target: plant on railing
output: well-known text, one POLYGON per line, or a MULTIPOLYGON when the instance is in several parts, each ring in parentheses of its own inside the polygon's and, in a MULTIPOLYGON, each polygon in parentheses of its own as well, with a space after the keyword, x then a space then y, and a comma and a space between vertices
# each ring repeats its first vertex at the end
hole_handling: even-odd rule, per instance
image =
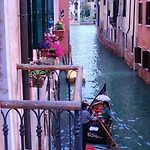
POLYGON ((55 29, 54 32, 57 37, 59 37, 60 42, 63 38, 64 34, 64 29, 65 31, 64 26, 62 21, 58 21, 55 25, 55 29))
POLYGON ((49 71, 37 70, 33 70, 29 72, 29 77, 30 87, 42 87, 44 84, 45 79, 48 72, 49 71))

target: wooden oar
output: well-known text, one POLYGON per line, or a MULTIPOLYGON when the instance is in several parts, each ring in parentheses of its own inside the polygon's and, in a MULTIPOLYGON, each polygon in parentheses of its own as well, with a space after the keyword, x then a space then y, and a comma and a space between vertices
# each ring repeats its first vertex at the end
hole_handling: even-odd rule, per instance
POLYGON ((100 123, 106 132, 107 134, 115 145, 118 149, 118 150, 122 150, 120 148, 113 138, 110 134, 108 130, 106 128, 102 122, 99 118, 97 118, 100 123))

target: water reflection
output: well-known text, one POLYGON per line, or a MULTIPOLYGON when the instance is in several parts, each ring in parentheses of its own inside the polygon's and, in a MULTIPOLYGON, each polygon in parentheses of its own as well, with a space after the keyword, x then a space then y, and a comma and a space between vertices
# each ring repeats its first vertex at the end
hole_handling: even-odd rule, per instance
POLYGON ((143 81, 139 78, 137 73, 128 67, 121 58, 119 58, 107 50, 98 40, 96 34, 96 28, 93 26, 71 26, 71 43, 73 52, 73 63, 76 65, 82 65, 86 71, 86 82, 82 89, 83 89, 83 98, 87 98, 90 102, 92 100, 91 98, 95 96, 98 92, 102 84, 106 82, 107 84, 109 94, 112 99, 111 104, 112 111, 114 123, 114 127, 113 132, 114 137, 122 149, 133 150, 150 150, 150 129, 149 131, 150 122, 149 117, 150 119, 150 87, 143 81))

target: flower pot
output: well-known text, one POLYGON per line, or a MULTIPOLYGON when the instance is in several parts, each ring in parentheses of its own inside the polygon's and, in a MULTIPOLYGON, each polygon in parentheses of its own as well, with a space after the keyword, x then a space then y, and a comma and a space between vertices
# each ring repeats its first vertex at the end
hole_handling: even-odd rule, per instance
POLYGON ((55 30, 54 33, 58 38, 59 36, 59 41, 61 41, 63 39, 64 35, 64 30, 55 30))
POLYGON ((47 49, 43 49, 41 50, 40 51, 40 56, 43 57, 49 57, 50 53, 49 55, 49 50, 47 49))
POLYGON ((30 78, 30 87, 37 87, 41 88, 44 84, 45 79, 43 78, 39 78, 39 80, 35 79, 37 78, 31 77, 30 78), (40 83, 37 83, 38 82, 40 83))

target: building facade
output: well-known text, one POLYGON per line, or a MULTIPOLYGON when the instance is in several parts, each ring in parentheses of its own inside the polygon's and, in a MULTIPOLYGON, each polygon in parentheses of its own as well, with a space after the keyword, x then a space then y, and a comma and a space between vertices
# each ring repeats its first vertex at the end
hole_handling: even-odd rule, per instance
MULTIPOLYGON (((25 86, 26 80, 23 73, 17 69, 17 64, 28 64, 33 58, 33 49, 36 49, 38 45, 43 39, 44 33, 49 27, 49 18, 55 19, 56 23, 60 18, 60 10, 64 10, 65 14, 63 21, 65 28, 65 32, 64 39, 61 43, 64 49, 64 51, 67 55, 70 49, 69 40, 70 36, 69 27, 69 0, 63 1, 63 3, 58 0, 56 2, 52 0, 36 0, 32 1, 32 0, 27 1, 21 0, 22 1, 14 0, 13 1, 7 0, 1 0, 0 3, 0 82, 1 80, 0 89, 0 94, 1 100, 29 100, 29 98, 34 99, 34 96, 37 90, 33 90, 31 96, 27 95, 25 86), (58 11, 54 12, 54 11, 56 7, 58 11)), ((18 118, 13 112, 10 112, 7 119, 9 126, 9 138, 8 136, 9 142, 8 149, 17 150, 21 149, 19 132, 15 132, 20 128, 18 118)), ((0 118, 0 128, 1 130, 0 135, 0 139, 1 143, 0 148, 2 150, 4 149, 4 144, 5 142, 2 135, 4 131, 2 131, 3 126, 2 118, 0 118)), ((33 138, 32 139, 28 138, 25 143, 32 142, 34 146, 33 149, 38 149, 37 145, 38 141, 33 138)), ((42 149, 44 146, 42 144, 42 149)), ((31 147, 25 147, 30 148, 31 147)))
POLYGON ((99 38, 103 44, 107 46, 111 51, 120 57, 122 57, 127 64, 132 68, 135 70, 139 70, 139 74, 148 84, 149 82, 149 68, 149 51, 150 47, 148 42, 150 38, 149 35, 149 30, 150 2, 145 0, 141 1, 137 0, 116 0, 110 1, 106 0, 96 1, 97 23, 97 30, 99 37, 99 38), (140 66, 145 69, 145 74, 143 70, 140 66), (141 37, 145 37, 146 38, 141 38, 141 37))
POLYGON ((150 84, 150 41, 149 43, 150 39, 150 1, 144 0, 139 0, 138 3, 138 20, 137 24, 138 28, 137 27, 138 31, 137 46, 135 49, 135 69, 137 69, 140 77, 142 77, 146 82, 150 84))
MULTIPOLYGON (((20 25, 20 8, 18 2, 18 0, 11 1, 11 2, 7 0, 1 0, 0 3, 0 36, 0 82, 1 80, 0 89, 0 94, 1 100, 22 99, 22 94, 21 90, 22 88, 18 80, 21 79, 19 74, 17 74, 16 64, 21 62, 21 46, 20 29, 19 31, 20 25), (18 87, 20 87, 20 90, 18 90, 18 87)), ((10 140, 9 149, 15 150, 20 148, 17 141, 18 141, 19 137, 19 135, 15 134, 15 130, 9 130, 10 134, 9 139, 10 140), (14 140, 14 134, 15 135, 15 139, 17 140, 14 140)), ((7 118, 10 123, 10 128, 14 128, 15 125, 18 129, 18 125, 16 124, 17 120, 14 116, 14 121, 12 121, 13 116, 12 112, 11 115, 7 118)), ((0 145, 0 149, 2 150, 4 149, 3 144, 3 139, 1 139, 1 141, 2 145, 0 145)), ((2 121, 0 118, 0 124, 2 125, 2 121)), ((2 126, 1 127, 2 130, 2 126)))
POLYGON ((69 17, 72 23, 80 23, 80 4, 81 4, 80 0, 69 0, 69 11, 70 17, 69 17))
POLYGON ((64 51, 65 55, 65 57, 66 55, 68 59, 69 58, 71 54, 70 38, 70 26, 69 11, 69 0, 59 0, 59 4, 58 9, 59 7, 58 11, 58 15, 60 20, 63 20, 63 23, 65 28, 64 37, 62 41, 60 41, 60 45, 61 45, 64 51))

